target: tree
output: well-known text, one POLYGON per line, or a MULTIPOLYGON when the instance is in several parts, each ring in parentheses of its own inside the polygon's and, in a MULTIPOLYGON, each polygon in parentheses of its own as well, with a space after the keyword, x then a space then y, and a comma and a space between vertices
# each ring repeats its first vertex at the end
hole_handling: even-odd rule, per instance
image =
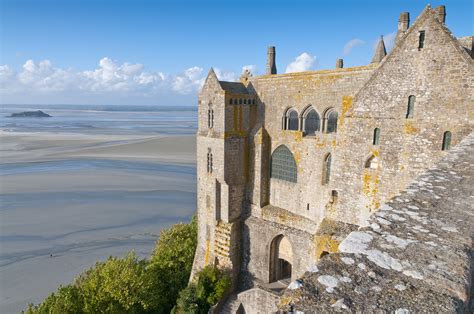
POLYGON ((37 306, 29 305, 29 308, 26 313, 29 314, 37 313, 44 314, 64 314, 73 313, 78 314, 83 313, 83 299, 81 294, 79 290, 76 286, 70 285, 65 286, 60 286, 56 292, 49 295, 41 304, 37 306))
POLYGON ((202 314, 207 313, 211 306, 215 305, 224 295, 231 285, 231 280, 229 274, 225 271, 211 265, 204 267, 196 276, 197 280, 181 291, 178 298, 176 312, 179 313, 197 313, 202 314))
POLYGON ((158 240, 150 261, 138 259, 133 252, 128 253, 124 258, 110 257, 104 262, 99 262, 79 276, 72 285, 61 287, 49 296, 40 304, 36 306, 30 305, 26 313, 30 314, 43 313, 53 314, 86 313, 169 313, 175 304, 180 291, 187 286, 193 262, 197 241, 197 223, 195 218, 188 224, 177 224, 161 232, 160 239, 158 240))
POLYGON ((153 306, 159 313, 169 313, 175 304, 180 291, 186 287, 188 283, 194 258, 197 242, 197 222, 195 216, 189 224, 177 224, 168 229, 161 232, 160 237, 151 258, 151 262, 146 269, 153 283, 152 293, 154 293, 153 306))
POLYGON ((99 263, 81 275, 76 281, 76 285, 80 287, 80 290, 84 300, 83 312, 94 313, 117 313, 121 312, 134 313, 142 313, 151 308, 152 304, 148 292, 152 285, 150 279, 146 274, 146 269, 147 261, 138 259, 132 251, 125 258, 110 257, 107 261, 99 263))

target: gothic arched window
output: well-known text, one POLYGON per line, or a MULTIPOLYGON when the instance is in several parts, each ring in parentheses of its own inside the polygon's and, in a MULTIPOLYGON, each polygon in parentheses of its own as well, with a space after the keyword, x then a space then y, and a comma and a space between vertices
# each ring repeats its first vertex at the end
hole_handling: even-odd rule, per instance
POLYGON ((406 116, 407 119, 412 118, 413 118, 415 102, 416 98, 414 95, 410 95, 408 99, 408 104, 406 116))
POLYGON ((208 148, 207 159, 207 171, 208 173, 212 173, 213 169, 213 155, 210 148, 208 148))
POLYGON ((320 130, 320 118, 318 114, 314 108, 310 107, 306 111, 303 115, 303 129, 306 135, 315 135, 316 132, 320 130))
POLYGON ((442 150, 445 151, 450 149, 451 145, 451 133, 450 131, 446 131, 445 133, 444 131, 443 137, 442 150))
POLYGON ((326 110, 324 117, 325 125, 325 132, 328 133, 333 133, 337 131, 337 127, 338 113, 333 108, 329 108, 331 109, 326 110))
POLYGON ((322 184, 325 185, 329 183, 330 179, 331 165, 332 161, 332 157, 330 153, 324 158, 323 172, 322 184))
POLYGON ((297 111, 293 109, 289 109, 286 113, 285 118, 285 125, 284 129, 289 130, 298 130, 299 126, 298 120, 298 115, 297 111))
POLYGON ((213 128, 214 124, 214 112, 211 105, 209 105, 208 112, 208 127, 209 129, 213 128))
POLYGON ((380 141, 380 130, 379 128, 375 128, 374 130, 373 137, 373 145, 379 145, 380 141))
POLYGON ((270 177, 273 178, 287 181, 297 183, 297 169, 296 162, 290 150, 284 145, 280 145, 280 146, 276 148, 271 157, 270 170, 270 177))

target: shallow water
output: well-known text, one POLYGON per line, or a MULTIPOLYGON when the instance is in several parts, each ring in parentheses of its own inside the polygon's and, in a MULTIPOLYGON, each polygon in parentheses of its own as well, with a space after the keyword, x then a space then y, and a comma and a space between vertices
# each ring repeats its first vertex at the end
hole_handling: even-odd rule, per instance
MULTIPOLYGON (((38 303, 61 284, 71 283, 75 277, 98 261, 111 255, 122 256, 133 249, 142 259, 149 256, 162 229, 178 222, 189 221, 196 209, 196 165, 191 162, 165 162, 148 158, 144 160, 113 157, 92 158, 74 155, 74 150, 100 146, 106 150, 110 143, 127 145, 128 139, 120 140, 132 136, 140 140, 155 136, 196 134, 197 114, 194 108, 150 108, 105 106, 105 111, 97 106, 2 106, 0 110, 0 129, 11 134, 25 134, 34 145, 9 140, 8 145, 2 145, 2 138, 0 134, 0 158, 4 152, 19 154, 25 162, 10 158, 8 162, 0 162, 0 313, 17 313, 26 308, 28 303, 38 303), (87 139, 89 135, 106 135, 104 142, 68 142, 67 137, 61 137, 58 145, 72 146, 71 158, 62 157, 51 160, 44 152, 56 151, 56 145, 44 150, 42 145, 55 139, 35 141, 35 135, 43 132, 60 136, 71 133, 87 139), (39 109, 51 114, 54 118, 7 118, 10 113, 39 109), (110 134, 115 140, 106 140, 110 134)), ((143 147, 135 144, 134 149, 143 147)))
POLYGON ((150 135, 163 134, 175 135, 182 134, 194 134, 197 127, 197 112, 196 107, 170 107, 148 106, 121 106, 111 105, 107 106, 61 105, 1 105, 0 110, 0 128, 11 132, 61 132, 91 134, 146 134, 150 135), (13 118, 9 117, 12 113, 41 110, 51 115, 51 118, 13 118))

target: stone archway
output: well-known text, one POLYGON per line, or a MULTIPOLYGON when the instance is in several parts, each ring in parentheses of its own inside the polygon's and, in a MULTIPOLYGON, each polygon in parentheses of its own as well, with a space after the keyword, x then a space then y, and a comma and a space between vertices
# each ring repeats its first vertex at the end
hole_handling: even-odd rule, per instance
POLYGON ((287 281, 291 281, 292 272, 293 256, 292 246, 287 237, 280 235, 272 240, 270 247, 270 282, 281 281, 279 280, 287 281))
POLYGON ((241 303, 238 308, 236 312, 236 314, 246 314, 245 308, 244 308, 242 303, 241 303))

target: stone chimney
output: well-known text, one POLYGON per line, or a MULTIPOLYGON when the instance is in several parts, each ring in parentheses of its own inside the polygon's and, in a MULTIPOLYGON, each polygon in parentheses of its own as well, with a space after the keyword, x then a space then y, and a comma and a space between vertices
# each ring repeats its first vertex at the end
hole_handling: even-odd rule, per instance
POLYGON ((440 5, 434 9, 436 13, 437 17, 440 22, 444 24, 445 23, 446 15, 446 9, 444 5, 440 5))
POLYGON ((396 41, 398 41, 405 33, 408 29, 410 25, 410 19, 409 12, 402 12, 399 17, 398 22, 398 28, 396 37, 396 41))
POLYGON ((270 46, 269 48, 268 46, 267 57, 267 63, 266 74, 277 74, 277 71, 275 59, 276 55, 275 48, 274 46, 270 46))
POLYGON ((337 59, 336 63, 336 67, 337 69, 342 68, 343 68, 343 59, 337 59))
POLYGON ((378 63, 382 61, 383 59, 387 54, 383 38, 383 36, 382 35, 377 45, 376 50, 371 63, 378 63))

